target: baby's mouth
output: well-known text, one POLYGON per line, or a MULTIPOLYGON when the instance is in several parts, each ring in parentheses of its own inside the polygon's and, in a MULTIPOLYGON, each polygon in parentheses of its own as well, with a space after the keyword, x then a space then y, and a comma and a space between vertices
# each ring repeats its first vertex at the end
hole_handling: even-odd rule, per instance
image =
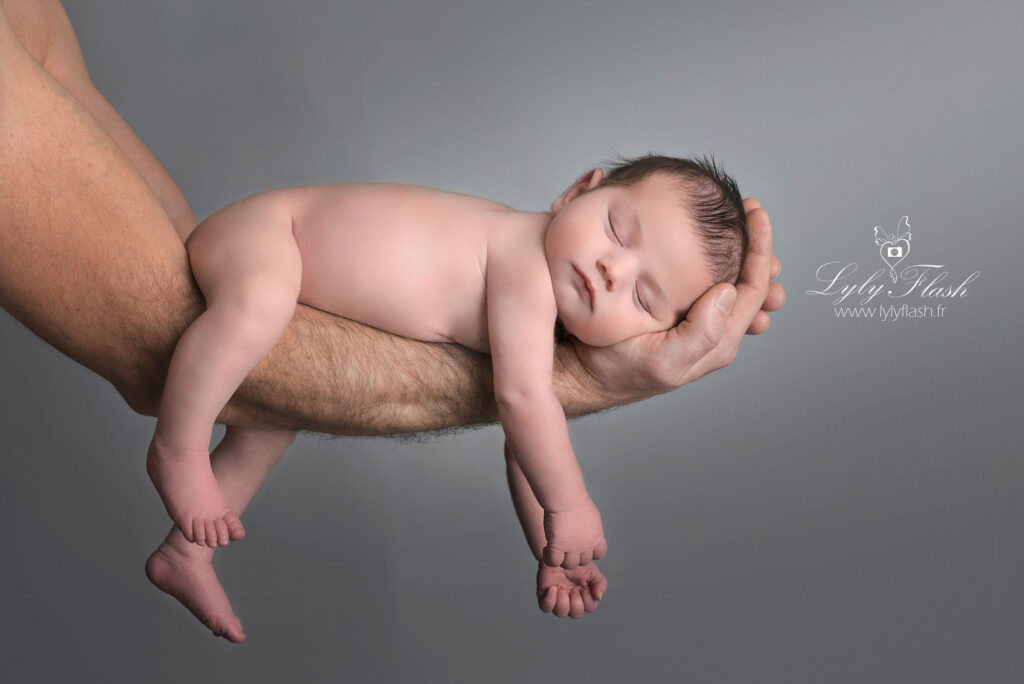
POLYGON ((592 312, 594 308, 594 290, 591 282, 581 270, 574 265, 573 267, 582 282, 583 288, 585 289, 589 302, 592 312))

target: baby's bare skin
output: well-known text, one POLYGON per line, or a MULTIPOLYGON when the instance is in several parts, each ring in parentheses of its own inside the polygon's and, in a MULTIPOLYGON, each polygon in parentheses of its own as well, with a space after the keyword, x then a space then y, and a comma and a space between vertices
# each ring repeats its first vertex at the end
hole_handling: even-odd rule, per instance
POLYGON ((582 342, 602 346, 673 326, 675 318, 712 285, 671 180, 657 175, 630 187, 597 188, 602 172, 597 168, 571 184, 548 212, 523 212, 480 198, 407 185, 351 184, 276 190, 247 198, 212 215, 194 230, 187 243, 192 271, 207 300, 207 311, 183 334, 174 355, 146 465, 171 517, 189 541, 216 547, 240 538, 245 532, 220 493, 206 456, 214 418, 248 372, 274 345, 293 314, 296 301, 406 337, 433 342, 453 342, 492 355, 497 405, 510 448, 545 513, 545 563, 572 569, 607 553, 600 516, 589 495, 570 443, 564 412, 554 393, 551 377, 556 316, 582 342))
POLYGON ((299 188, 285 190, 274 200, 289 204, 294 212, 294 235, 303 264, 299 302, 406 337, 431 342, 453 342, 489 354, 485 293, 485 277, 489 247, 502 247, 510 240, 539 242, 547 222, 542 214, 522 213, 490 200, 409 185, 387 184, 347 184, 299 188))
MULTIPOLYGON (((91 83, 71 25, 58 0, 0 0, 18 35, 16 40, 0 10, 0 50, 17 49, 19 39, 31 55, 15 58, 5 51, 1 76, 16 72, 20 77, 15 95, 6 102, 33 112, 26 120, 48 119, 53 125, 39 129, 38 134, 20 129, 10 139, 16 146, 35 151, 25 158, 42 159, 71 158, 96 162, 98 135, 84 136, 85 122, 90 132, 109 133, 158 199, 184 240, 195 225, 190 209, 172 179, 91 83), (50 77, 56 78, 88 111, 78 126, 69 125, 68 104, 38 97, 38 93, 54 89, 50 77), (51 156, 38 150, 55 150, 51 156), (48 74, 35 65, 44 66, 48 74)), ((736 310, 730 320, 729 329, 716 353, 694 365, 706 350, 694 355, 678 345, 664 345, 659 353, 665 367, 695 368, 679 379, 664 377, 665 390, 698 378, 730 361, 744 332, 755 336, 768 329, 769 313, 778 310, 784 302, 784 292, 780 284, 768 280, 778 274, 779 262, 771 253, 770 228, 767 215, 753 199, 744 200, 750 224, 762 230, 759 238, 756 229, 736 310)), ((82 172, 65 172, 79 184, 59 186, 66 197, 92 198, 96 205, 68 202, 46 204, 46 209, 61 209, 64 213, 14 213, 0 228, 0 235, 11 238, 3 243, 8 252, 15 245, 34 245, 35 253, 46 254, 62 246, 73 235, 80 237, 76 255, 84 244, 101 242, 102 226, 112 235, 127 235, 125 219, 119 215, 111 223, 112 207, 105 195, 83 181, 82 172), (91 206, 85 217, 103 217, 104 221, 83 221, 82 206, 91 206), (51 229, 74 224, 78 227, 73 234, 51 229), (45 239, 51 232, 60 234, 60 246, 45 239)), ((227 627, 226 618, 236 621, 209 563, 214 551, 188 543, 175 527, 147 567, 160 587, 188 606, 204 622, 230 638, 241 634, 227 627), (187 560, 188 572, 177 560, 187 560)), ((61 329, 70 331, 62 343, 47 340, 109 379, 111 370, 135 368, 125 355, 96 354, 96 349, 113 349, 101 337, 81 334, 96 321, 101 321, 108 337, 119 328, 111 318, 95 317, 85 298, 74 299, 74 286, 60 295, 60 300, 72 304, 64 310, 41 304, 21 309, 21 320, 38 332, 41 321, 24 316, 52 310, 60 311, 61 329), (70 350, 68 340, 90 342, 70 350)), ((14 272, 5 280, 7 305, 30 292, 39 293, 38 282, 58 279, 78 286, 95 273, 80 256, 70 261, 31 258, 32 250, 18 260, 35 264, 22 287, 14 272)), ((230 482, 261 482, 267 467, 247 449, 245 458, 231 458, 229 466, 224 464, 227 444, 223 441, 213 455, 214 469, 229 501, 239 498, 237 512, 240 516, 248 500, 230 482)), ((553 605, 542 602, 542 608, 557 615, 578 617, 585 610, 578 591, 566 593, 566 582, 553 605)), ((153 268, 160 260, 143 258, 163 251, 149 242, 130 259, 120 250, 108 266, 129 261, 153 268)), ((717 343, 722 326, 713 326, 705 316, 696 328, 717 343)), ((119 181, 120 196, 128 197, 134 205, 145 205, 138 190, 119 181)), ((14 161, 3 175, 6 182, 31 175, 14 161)), ((526 534, 535 557, 544 543, 543 534, 526 534)), ((524 497, 514 497, 518 508, 525 503, 540 508, 530 492, 524 497)), ((133 283, 130 270, 118 269, 122 283, 133 283)), ((596 568, 596 563, 569 572, 552 567, 547 570, 568 574, 596 568)), ((156 227, 154 218, 135 218, 136 224, 156 227)), ((47 162, 47 173, 53 180, 61 170, 47 162)), ((134 233, 124 243, 140 244, 139 235, 134 233)), ((523 519, 524 531, 541 529, 539 524, 527 525, 523 519)), ((627 395, 620 402, 636 401, 638 397, 627 395)), ((121 383, 115 382, 127 399, 131 400, 121 383)), ((125 302, 114 300, 123 315, 125 302)), ((21 196, 28 199, 32 193, 27 187, 21 196)), ((10 148, 5 148, 5 157, 11 162, 10 148)), ((104 178, 109 184, 111 176, 108 170, 104 178)), ((163 306, 179 306, 178 301, 163 306)), ((116 165, 100 164, 105 169, 116 165)))

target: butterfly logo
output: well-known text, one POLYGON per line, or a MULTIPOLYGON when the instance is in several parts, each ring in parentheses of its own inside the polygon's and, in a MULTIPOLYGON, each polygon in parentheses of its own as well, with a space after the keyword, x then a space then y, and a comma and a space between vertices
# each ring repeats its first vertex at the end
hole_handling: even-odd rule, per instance
POLYGON ((878 225, 874 227, 875 244, 878 245, 881 258, 889 266, 889 270, 893 283, 897 282, 897 276, 895 270, 896 265, 909 255, 911 234, 908 217, 904 216, 899 222, 895 235, 890 235, 878 225))

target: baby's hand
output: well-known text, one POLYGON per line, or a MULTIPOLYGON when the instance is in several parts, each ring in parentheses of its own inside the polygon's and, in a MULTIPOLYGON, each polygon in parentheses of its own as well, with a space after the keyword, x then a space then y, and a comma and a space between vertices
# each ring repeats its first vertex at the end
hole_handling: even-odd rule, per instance
POLYGON ((600 514, 596 506, 588 496, 584 504, 575 508, 558 512, 544 511, 544 528, 547 544, 543 552, 544 563, 550 566, 570 569, 589 564, 592 559, 600 559, 607 553, 607 545, 603 533, 600 514))
POLYGON ((547 566, 542 560, 538 564, 537 583, 537 596, 540 609, 544 612, 552 612, 558 617, 570 616, 575 619, 581 617, 584 612, 594 612, 607 587, 608 581, 593 562, 570 570, 547 566))

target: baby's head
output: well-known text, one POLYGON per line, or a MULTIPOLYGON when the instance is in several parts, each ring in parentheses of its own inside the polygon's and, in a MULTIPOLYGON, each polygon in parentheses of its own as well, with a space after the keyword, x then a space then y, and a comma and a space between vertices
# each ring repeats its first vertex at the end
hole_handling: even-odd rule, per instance
POLYGON ((561 326, 565 332, 592 346, 606 346, 640 334, 669 329, 684 319, 691 305, 710 287, 719 282, 737 282, 748 242, 744 208, 736 183, 709 156, 691 159, 649 155, 630 159, 620 159, 606 173, 596 168, 583 175, 553 202, 545 246, 561 326))

